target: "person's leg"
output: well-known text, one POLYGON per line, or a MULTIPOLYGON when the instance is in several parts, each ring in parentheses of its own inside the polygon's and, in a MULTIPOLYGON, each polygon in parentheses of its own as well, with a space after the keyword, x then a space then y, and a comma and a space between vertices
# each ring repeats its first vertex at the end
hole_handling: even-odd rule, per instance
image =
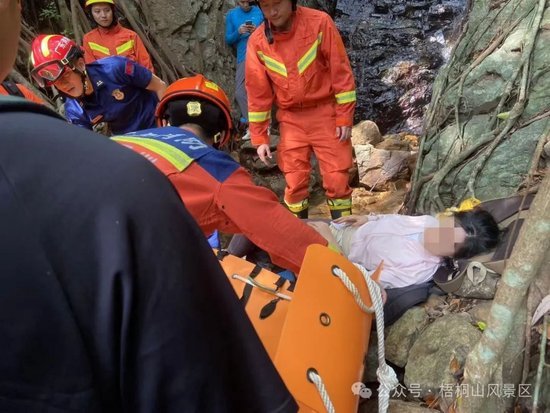
POLYGON ((323 121, 310 122, 311 127, 308 131, 313 147, 316 156, 318 161, 329 208, 333 219, 343 216, 351 214, 351 196, 352 190, 349 184, 349 171, 353 164, 352 153, 352 145, 350 140, 341 143, 335 136, 336 125, 335 121, 334 108, 330 105, 324 105, 321 107, 317 108, 317 117, 323 121))
POLYGON ((245 85, 245 61, 237 64, 236 68, 235 87, 235 98, 241 112, 241 117, 245 119, 248 123, 248 110, 247 95, 245 85))
POLYGON ((300 218, 307 218, 308 208, 309 203, 308 200, 311 169, 310 159, 311 153, 311 147, 307 140, 306 135, 302 128, 295 123, 292 116, 284 116, 284 118, 289 118, 290 121, 280 120, 280 129, 281 139, 277 149, 277 156, 278 166, 285 176, 286 184, 284 199, 285 203, 291 212, 300 218))
POLYGON ((256 251, 259 248, 249 240, 245 235, 241 234, 235 234, 230 241, 226 250, 232 255, 234 255, 238 257, 242 257, 250 254, 256 251))

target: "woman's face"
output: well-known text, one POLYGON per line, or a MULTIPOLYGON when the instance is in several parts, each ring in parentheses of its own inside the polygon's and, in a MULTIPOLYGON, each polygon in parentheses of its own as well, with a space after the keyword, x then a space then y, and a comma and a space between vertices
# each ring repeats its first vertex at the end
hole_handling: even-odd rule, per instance
POLYGON ((92 5, 91 10, 92 16, 95 22, 102 27, 109 27, 113 20, 113 11, 111 5, 107 3, 99 3, 92 5))
POLYGON ((458 249, 462 245, 466 238, 466 231, 456 223, 454 217, 442 216, 444 217, 439 218, 439 226, 437 227, 426 228, 424 231, 424 245, 429 251, 438 256, 453 256, 458 249))

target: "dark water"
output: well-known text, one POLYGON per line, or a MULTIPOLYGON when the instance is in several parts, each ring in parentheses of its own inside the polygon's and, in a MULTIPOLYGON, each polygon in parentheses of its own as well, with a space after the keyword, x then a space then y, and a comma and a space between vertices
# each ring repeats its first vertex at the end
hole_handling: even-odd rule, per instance
POLYGON ((409 131, 417 134, 421 133, 424 111, 430 100, 433 81, 438 71, 448 58, 453 41, 459 32, 461 23, 466 11, 466 0, 453 0, 449 1, 435 0, 412 1, 400 0, 339 0, 335 16, 335 20, 344 38, 357 83, 358 101, 355 122, 368 119, 375 121, 383 133, 403 131, 409 131))

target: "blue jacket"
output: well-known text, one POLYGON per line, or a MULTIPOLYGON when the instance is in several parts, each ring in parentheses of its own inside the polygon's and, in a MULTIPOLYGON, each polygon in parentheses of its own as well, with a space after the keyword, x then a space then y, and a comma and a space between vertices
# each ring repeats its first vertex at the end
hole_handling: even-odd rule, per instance
POLYGON ((93 85, 94 93, 79 100, 67 97, 65 104, 65 116, 69 122, 89 129, 98 122, 108 122, 111 130, 114 134, 119 134, 154 127, 154 114, 158 99, 156 93, 149 91, 145 89, 152 79, 152 74, 149 70, 135 62, 124 57, 111 56, 86 65, 87 73, 93 85))
POLYGON ((244 12, 240 6, 238 6, 229 11, 226 17, 226 25, 225 40, 228 45, 232 46, 236 46, 237 52, 237 63, 240 63, 244 61, 246 54, 246 47, 251 33, 239 34, 238 30, 240 26, 250 19, 257 28, 264 20, 264 16, 258 6, 251 6, 251 8, 248 12, 244 12))

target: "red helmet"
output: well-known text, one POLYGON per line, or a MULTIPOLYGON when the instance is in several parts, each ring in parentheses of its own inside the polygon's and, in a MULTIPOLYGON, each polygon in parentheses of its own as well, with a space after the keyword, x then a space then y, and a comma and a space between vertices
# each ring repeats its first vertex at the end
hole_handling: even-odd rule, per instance
POLYGON ((68 38, 61 35, 39 35, 33 41, 31 47, 31 63, 33 67, 31 74, 37 83, 42 87, 49 86, 57 80, 64 72, 67 66, 72 66, 76 59, 83 56, 81 49, 76 43, 68 38))
MULTIPOLYGON (((188 101, 193 104, 194 100, 199 101, 205 101, 213 105, 222 112, 222 116, 225 124, 225 133, 222 141, 219 142, 219 146, 223 145, 230 139, 233 128, 233 122, 231 117, 229 100, 222 88, 215 83, 206 79, 203 75, 198 74, 194 76, 180 79, 171 84, 166 90, 162 98, 157 107, 155 115, 159 126, 162 126, 162 120, 166 118, 165 114, 168 104, 173 101, 188 101)), ((201 111, 200 106, 191 105, 187 108, 192 108, 188 114, 189 121, 197 120, 207 126, 206 124, 215 121, 201 116, 201 111)), ((184 118, 188 116, 184 114, 184 118)))

